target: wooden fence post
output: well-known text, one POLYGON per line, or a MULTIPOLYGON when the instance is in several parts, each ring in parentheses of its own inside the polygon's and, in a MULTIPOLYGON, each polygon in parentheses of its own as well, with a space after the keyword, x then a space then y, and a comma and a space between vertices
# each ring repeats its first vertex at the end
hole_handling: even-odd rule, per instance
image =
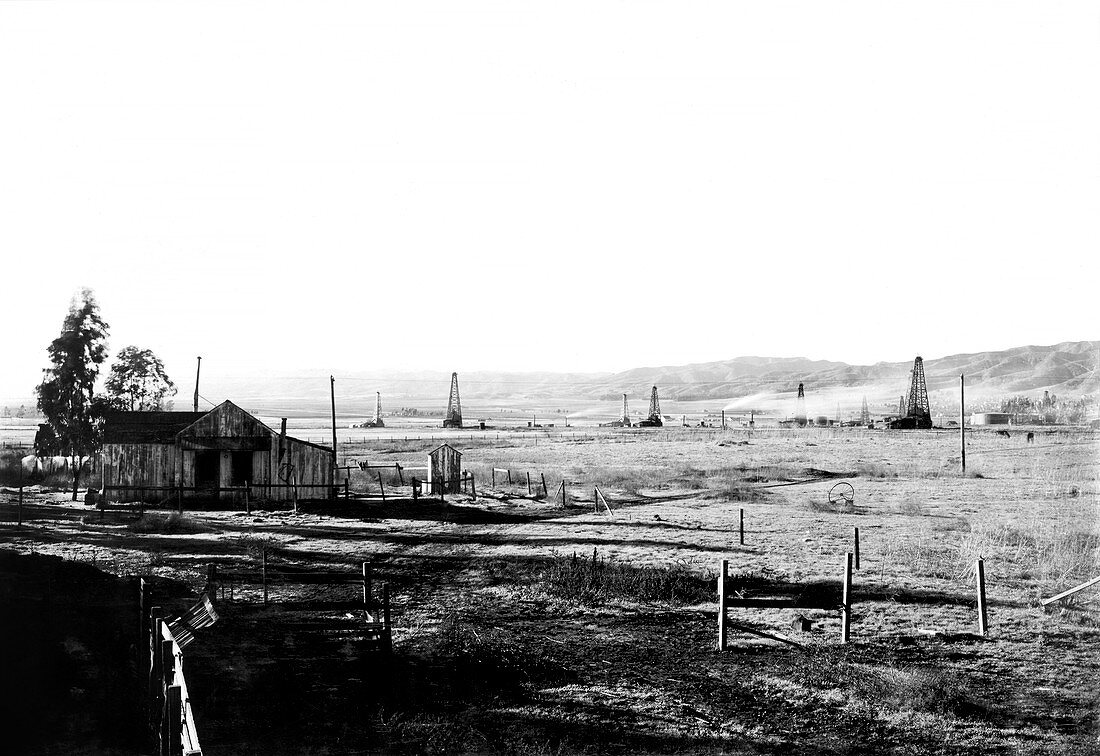
POLYGON ((739 541, 740 545, 744 545, 745 541, 744 536, 744 509, 740 507, 739 514, 739 541))
POLYGON ((527 484, 528 496, 532 496, 532 491, 530 474, 528 471, 526 474, 527 484))
POLYGON ((987 633, 988 627, 987 621, 985 579, 984 568, 984 560, 979 558, 976 563, 976 583, 978 601, 977 605, 978 623, 978 634, 984 637, 987 633))
POLYGON ((718 580, 718 651, 724 651, 726 644, 726 585, 728 574, 728 560, 722 558, 718 580))
POLYGON ((858 526, 853 528, 854 548, 854 566, 855 570, 860 570, 860 541, 859 530, 858 526))
POLYGON ((350 499, 350 490, 349 477, 345 477, 344 486, 344 496, 345 500, 350 499))
POLYGON ((244 496, 244 502, 246 514, 250 514, 251 512, 250 502, 251 498, 250 491, 250 482, 246 481, 245 485, 244 496))
POLYGON ((561 485, 561 495, 562 505, 564 508, 567 504, 566 495, 566 482, 563 478, 561 485))
POLYGON ((399 477, 399 483, 402 487, 404 484, 403 472, 400 464, 395 462, 395 466, 399 477))
POLYGON ((378 481, 380 488, 383 502, 387 501, 386 500, 386 496, 383 482, 381 472, 378 472, 378 481))
MULTIPOLYGON (((506 470, 507 476, 507 480, 508 484, 512 484, 512 480, 510 472, 510 468, 506 470)), ((499 438, 499 433, 498 436, 499 438)))
POLYGON ((181 687, 177 685, 171 685, 167 688, 166 697, 166 709, 165 716, 167 756, 182 756, 182 708, 181 687))
POLYGON ((495 476, 496 468, 494 467, 491 472, 491 487, 494 488, 496 487, 495 480, 495 476))
POLYGON ((476 481, 474 475, 470 473, 470 479, 471 495, 474 500, 478 499, 477 498, 476 493, 476 481))
POLYGON ((371 581, 370 568, 368 562, 364 561, 361 565, 362 573, 362 598, 364 607, 369 607, 369 601, 371 594, 371 581))
POLYGON ((139 578, 139 637, 142 645, 147 645, 149 629, 149 617, 151 594, 151 588, 144 578, 139 578))
POLYGON ((261 553, 261 572, 263 596, 263 605, 268 606, 267 566, 266 553, 266 549, 263 549, 261 553))
POLYGON ((847 552, 845 556, 845 570, 843 582, 842 602, 841 611, 841 627, 842 643, 847 644, 850 638, 851 610, 851 594, 853 559, 853 552, 847 552))
POLYGON ((411 481, 412 485, 412 496, 414 503, 418 502, 420 487, 418 479, 414 476, 411 481))
POLYGON ((543 499, 548 498, 548 491, 547 487, 544 473, 540 473, 542 487, 543 489, 543 499))

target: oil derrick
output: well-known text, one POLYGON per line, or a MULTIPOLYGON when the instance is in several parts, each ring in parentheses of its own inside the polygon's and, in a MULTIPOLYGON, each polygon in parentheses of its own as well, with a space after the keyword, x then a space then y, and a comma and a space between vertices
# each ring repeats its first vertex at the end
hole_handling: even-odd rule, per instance
POLYGON ((629 416, 627 394, 623 393, 622 395, 623 399, 622 413, 619 419, 618 419, 606 425, 609 427, 631 427, 631 422, 629 416))
POLYGON ((860 415, 860 425, 866 426, 870 424, 870 414, 867 400, 864 394, 860 415))
POLYGON ((663 427, 660 409, 657 386, 652 387, 649 411, 648 417, 638 425, 644 427, 663 427))
POLYGON ((800 382, 798 386, 796 403, 795 422, 801 427, 807 425, 807 418, 805 404, 804 384, 800 382))
POLYGON ((381 403, 380 392, 376 392, 376 403, 374 416, 371 422, 372 427, 384 427, 384 423, 382 419, 381 410, 381 403))
POLYGON ((910 384, 908 392, 901 397, 901 403, 899 407, 899 417, 889 425, 894 429, 932 429, 932 422, 922 358, 917 355, 910 376, 910 384))
POLYGON ((929 401, 926 384, 922 358, 918 356, 915 358, 906 416, 914 419, 916 428, 931 429, 932 425, 929 401))
POLYGON ((450 393, 447 411, 443 424, 443 428, 463 428, 458 383, 457 372, 453 372, 450 393))

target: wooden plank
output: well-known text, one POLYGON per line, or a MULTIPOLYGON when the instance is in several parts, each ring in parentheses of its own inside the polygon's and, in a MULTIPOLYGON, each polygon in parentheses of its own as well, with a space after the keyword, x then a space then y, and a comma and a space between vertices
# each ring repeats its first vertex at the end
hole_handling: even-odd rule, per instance
POLYGON ((1048 599, 1042 600, 1039 603, 1044 606, 1067 597, 1095 585, 1100 584, 1100 575, 1086 582, 1062 592, 1048 599))

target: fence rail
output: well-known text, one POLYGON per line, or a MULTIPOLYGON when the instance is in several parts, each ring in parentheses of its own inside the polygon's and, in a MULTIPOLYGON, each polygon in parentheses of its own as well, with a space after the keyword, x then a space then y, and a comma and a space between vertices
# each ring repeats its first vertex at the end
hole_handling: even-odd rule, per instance
MULTIPOLYGON (((158 756, 201 756, 202 752, 184 670, 184 656, 183 651, 166 618, 158 607, 151 607, 147 621, 149 645, 149 693, 148 698, 151 732, 158 756)), ((148 587, 142 579, 142 602, 143 612, 148 599, 148 587)))

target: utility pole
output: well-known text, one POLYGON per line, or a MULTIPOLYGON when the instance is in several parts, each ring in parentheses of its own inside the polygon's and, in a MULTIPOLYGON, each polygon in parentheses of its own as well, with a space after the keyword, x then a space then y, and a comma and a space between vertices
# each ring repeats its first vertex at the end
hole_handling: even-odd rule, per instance
POLYGON ((964 375, 960 374, 960 415, 959 419, 960 439, 961 463, 962 472, 965 476, 966 470, 965 424, 965 384, 964 375))
POLYGON ((335 381, 334 376, 330 376, 331 409, 332 417, 332 445, 333 449, 332 453, 333 461, 333 481, 335 485, 336 468, 338 464, 337 457, 336 413, 334 387, 335 381))
POLYGON ((199 391, 199 378, 201 370, 201 356, 197 356, 197 364, 195 388, 193 406, 193 411, 198 413, 199 391))

